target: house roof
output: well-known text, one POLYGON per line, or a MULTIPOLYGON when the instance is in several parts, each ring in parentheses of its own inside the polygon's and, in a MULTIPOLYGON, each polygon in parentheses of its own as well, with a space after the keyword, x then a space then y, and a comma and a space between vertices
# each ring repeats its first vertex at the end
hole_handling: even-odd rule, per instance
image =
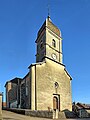
POLYGON ((79 109, 90 109, 90 104, 79 103, 79 102, 76 104, 74 105, 79 109))
POLYGON ((24 77, 23 79, 24 79, 29 75, 29 71, 24 77))
POLYGON ((20 83, 22 80, 22 78, 15 77, 15 78, 6 82, 5 86, 6 88, 6 86, 9 82, 14 83, 16 83, 17 84, 19 79, 20 83))

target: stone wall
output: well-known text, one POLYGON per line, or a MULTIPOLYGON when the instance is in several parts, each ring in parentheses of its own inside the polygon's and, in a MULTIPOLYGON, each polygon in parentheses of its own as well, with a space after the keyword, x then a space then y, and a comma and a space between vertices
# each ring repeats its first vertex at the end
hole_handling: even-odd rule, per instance
POLYGON ((23 79, 20 86, 20 107, 23 109, 30 109, 31 108, 30 104, 31 100, 30 99, 31 92, 30 88, 31 90, 30 77, 30 71, 23 79))
POLYGON ((9 91, 11 91, 12 86, 11 82, 7 82, 5 88, 6 86, 6 107, 9 108, 10 107, 9 100, 9 91))
POLYGON ((20 89, 21 93, 21 98, 20 96, 21 100, 20 99, 21 103, 20 101, 20 106, 22 109, 26 108, 26 90, 25 86, 26 88, 25 84, 25 80, 24 79, 21 83, 21 91, 20 89))
POLYGON ((2 94, 0 92, 0 120, 2 119, 2 94))
POLYGON ((32 86, 32 100, 31 98, 32 108, 30 109, 35 110, 48 110, 49 107, 52 111, 53 109, 53 98, 55 94, 59 96, 60 97, 59 102, 59 109, 60 111, 65 110, 73 111, 72 110, 72 106, 71 89, 71 82, 70 78, 71 79, 69 75, 65 69, 65 66, 62 65, 52 61, 53 60, 46 59, 46 62, 39 65, 39 64, 35 66, 32 66, 32 84, 31 82, 32 86), (57 91, 56 92, 55 86, 55 82, 57 82, 59 86, 58 87, 57 91))
POLYGON ((8 99, 10 104, 17 100, 17 84, 15 83, 11 83, 11 90, 9 90, 8 95, 8 99))
POLYGON ((42 109, 43 110, 47 110, 49 106, 52 110, 53 108, 53 95, 56 94, 60 95, 60 111, 67 109, 71 111, 72 110, 72 106, 71 89, 71 83, 70 76, 66 73, 65 68, 63 65, 57 64, 57 63, 47 59, 45 64, 43 64, 39 66, 37 66, 36 71, 36 83, 37 87, 36 85, 37 93, 37 108, 38 110, 42 109), (56 81, 59 85, 57 91, 55 89, 55 83, 56 81))
POLYGON ((30 87, 30 73, 28 73, 28 74, 25 80, 26 80, 26 108, 29 109, 30 109, 30 92, 31 94, 30 87))
POLYGON ((53 111, 42 111, 38 110, 40 111, 36 111, 32 110, 34 111, 29 110, 25 110, 25 115, 31 116, 34 117, 38 117, 49 118, 53 118, 53 111))
POLYGON ((6 107, 8 108, 13 107, 19 107, 20 105, 20 84, 22 80, 21 78, 17 78, 17 77, 9 81, 7 81, 5 85, 6 89, 6 107), (15 104, 17 100, 17 104, 15 106, 14 102, 15 104), (14 103, 14 106, 13 105, 14 103))

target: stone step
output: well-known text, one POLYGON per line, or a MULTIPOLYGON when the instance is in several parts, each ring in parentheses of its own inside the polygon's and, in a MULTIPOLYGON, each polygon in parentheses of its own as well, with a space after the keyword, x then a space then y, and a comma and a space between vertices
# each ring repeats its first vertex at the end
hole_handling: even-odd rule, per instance
POLYGON ((62 111, 64 112, 59 112, 58 115, 59 120, 60 119, 73 118, 78 118, 75 112, 71 111, 62 111))
POLYGON ((58 118, 61 119, 66 119, 65 113, 63 112, 59 112, 58 114, 58 118))

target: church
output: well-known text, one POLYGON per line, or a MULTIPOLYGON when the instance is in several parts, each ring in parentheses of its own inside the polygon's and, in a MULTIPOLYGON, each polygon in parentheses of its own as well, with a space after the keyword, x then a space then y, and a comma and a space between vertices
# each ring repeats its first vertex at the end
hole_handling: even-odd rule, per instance
POLYGON ((71 85, 71 81, 72 79, 70 75, 66 69, 65 65, 63 64, 63 60, 62 41, 62 37, 61 32, 57 26, 53 24, 53 23, 50 18, 50 16, 48 16, 39 30, 37 36, 35 43, 36 43, 36 63, 32 64, 28 67, 29 71, 25 77, 23 78, 17 78, 7 81, 5 85, 6 89, 6 99, 7 107, 10 108, 15 108, 13 107, 34 110, 48 110, 48 109, 56 111, 56 110, 59 111, 67 110, 72 111, 72 100, 71 85))

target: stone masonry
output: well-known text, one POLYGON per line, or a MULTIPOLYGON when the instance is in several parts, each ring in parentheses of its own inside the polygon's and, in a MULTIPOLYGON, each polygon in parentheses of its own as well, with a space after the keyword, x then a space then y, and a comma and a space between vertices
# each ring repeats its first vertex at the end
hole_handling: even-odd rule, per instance
POLYGON ((0 120, 2 119, 2 93, 0 93, 0 120))
POLYGON ((36 64, 31 66, 32 71, 31 73, 33 77, 31 85, 32 87, 32 91, 31 95, 32 93, 31 107, 32 105, 31 109, 33 110, 37 109, 38 110, 48 110, 48 108, 52 109, 53 111, 53 98, 55 94, 60 95, 59 108, 60 106, 59 110, 61 110, 59 111, 66 110, 66 109, 72 111, 72 104, 71 87, 71 78, 65 69, 65 66, 62 65, 52 61, 48 59, 46 59, 46 61, 44 63, 40 64, 36 64), (57 82, 59 86, 56 92, 54 83, 57 82))

